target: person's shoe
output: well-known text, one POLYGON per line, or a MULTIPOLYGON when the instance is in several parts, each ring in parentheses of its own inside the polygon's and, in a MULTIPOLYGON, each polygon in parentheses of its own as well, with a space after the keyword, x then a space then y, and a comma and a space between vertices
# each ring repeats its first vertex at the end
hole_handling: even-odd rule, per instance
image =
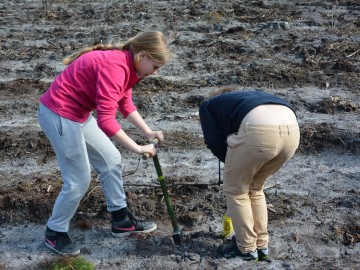
POLYGON ((258 255, 258 260, 260 261, 264 261, 269 259, 269 252, 268 248, 263 248, 265 249, 257 249, 258 255))
POLYGON ((157 226, 154 222, 150 221, 141 221, 136 219, 132 214, 132 213, 128 212, 126 217, 123 220, 119 221, 113 221, 112 224, 112 235, 115 237, 120 237, 134 233, 148 233, 154 231, 157 227, 157 226))
POLYGON ((256 250, 253 252, 243 253, 238 249, 237 244, 236 238, 234 235, 231 242, 225 243, 219 246, 218 248, 218 252, 227 259, 237 257, 237 256, 242 258, 244 260, 249 261, 254 260, 258 260, 258 254, 256 250))
POLYGON ((80 252, 80 248, 77 247, 72 241, 66 232, 59 232, 53 231, 48 228, 47 228, 45 232, 45 246, 55 253, 62 255, 78 255, 80 252))

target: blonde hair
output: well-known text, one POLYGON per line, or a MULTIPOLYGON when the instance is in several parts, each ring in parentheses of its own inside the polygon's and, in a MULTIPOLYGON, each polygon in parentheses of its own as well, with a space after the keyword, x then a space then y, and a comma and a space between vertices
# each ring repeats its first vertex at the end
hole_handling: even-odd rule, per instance
POLYGON ((223 87, 225 88, 221 88, 217 90, 216 90, 208 95, 210 96, 208 97, 212 97, 216 96, 229 92, 237 91, 238 89, 234 87, 223 87))
POLYGON ((66 66, 70 64, 79 57, 84 54, 90 52, 94 50, 115 50, 113 49, 122 50, 129 50, 134 53, 145 52, 153 61, 161 63, 166 63, 170 58, 170 51, 165 37, 163 33, 159 31, 149 31, 138 34, 134 37, 130 38, 126 43, 114 44, 97 44, 93 46, 86 47, 75 53, 65 58, 63 61, 66 66))

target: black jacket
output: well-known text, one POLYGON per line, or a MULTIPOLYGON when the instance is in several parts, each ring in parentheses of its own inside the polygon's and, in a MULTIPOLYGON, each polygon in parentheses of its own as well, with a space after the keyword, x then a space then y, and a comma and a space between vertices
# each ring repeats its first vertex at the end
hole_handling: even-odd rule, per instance
POLYGON ((205 144, 220 161, 225 162, 227 147, 227 137, 231 134, 237 132, 243 119, 251 110, 260 105, 267 104, 278 104, 286 106, 293 110, 294 110, 288 102, 282 99, 267 93, 260 91, 244 91, 242 92, 231 92, 219 95, 206 100, 200 104, 199 113, 202 128, 204 136, 205 144))

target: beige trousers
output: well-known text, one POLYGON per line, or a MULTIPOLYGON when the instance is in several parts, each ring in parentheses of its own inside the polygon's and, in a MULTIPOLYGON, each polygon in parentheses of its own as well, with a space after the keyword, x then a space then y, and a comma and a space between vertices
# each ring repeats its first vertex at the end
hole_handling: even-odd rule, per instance
POLYGON ((230 135, 227 140, 228 147, 227 152, 224 169, 224 191, 226 196, 227 206, 227 215, 231 217, 239 248, 241 252, 246 253, 258 249, 267 247, 269 239, 268 230, 268 222, 267 207, 265 197, 263 190, 266 179, 279 170, 283 164, 291 158, 299 145, 300 135, 298 124, 281 125, 267 124, 254 124, 246 123, 241 125, 237 133, 230 135))

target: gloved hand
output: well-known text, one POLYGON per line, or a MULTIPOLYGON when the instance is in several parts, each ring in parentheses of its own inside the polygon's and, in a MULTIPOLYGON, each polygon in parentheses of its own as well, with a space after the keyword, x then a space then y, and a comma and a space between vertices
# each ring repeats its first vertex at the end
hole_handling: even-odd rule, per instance
POLYGON ((225 214, 223 218, 223 232, 222 236, 225 238, 230 235, 233 230, 233 227, 231 218, 229 217, 225 214))

